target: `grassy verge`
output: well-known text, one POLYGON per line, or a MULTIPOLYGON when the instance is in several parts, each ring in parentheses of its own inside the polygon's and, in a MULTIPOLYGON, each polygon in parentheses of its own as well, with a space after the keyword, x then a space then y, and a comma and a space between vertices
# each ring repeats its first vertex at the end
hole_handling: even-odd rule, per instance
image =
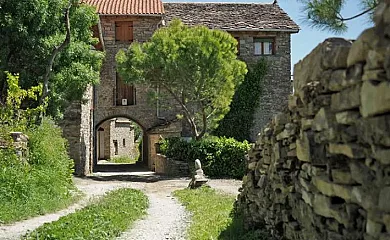
POLYGON ((228 240, 271 240, 265 232, 259 230, 253 231, 244 230, 242 219, 237 215, 232 214, 235 197, 231 195, 221 194, 210 188, 204 187, 193 190, 187 189, 175 191, 174 194, 192 215, 191 224, 188 230, 188 239, 193 240, 209 240, 213 239, 228 240))
POLYGON ((132 189, 120 189, 115 191, 110 192, 93 204, 66 216, 62 217, 57 221, 51 223, 45 224, 27 235, 23 239, 45 240, 54 239, 62 240, 75 239, 83 239, 100 240, 112 239, 118 236, 124 231, 136 220, 145 214, 148 206, 148 198, 140 191, 132 189))
MULTIPOLYGON (((77 200, 77 196, 72 176, 73 161, 69 158, 66 147, 67 143, 61 136, 62 130, 49 120, 44 120, 42 125, 28 128, 26 132, 29 137, 29 154, 25 159, 21 159, 15 154, 15 150, 11 148, 0 148, 0 223, 9 223, 30 217, 51 212, 65 207, 77 200)), ((3 136, 7 135, 10 130, 0 124, 0 132, 3 132, 3 136)))
POLYGON ((139 157, 134 158, 126 157, 122 156, 120 157, 115 157, 111 159, 107 160, 112 163, 122 163, 135 164, 137 162, 138 158, 139 157))

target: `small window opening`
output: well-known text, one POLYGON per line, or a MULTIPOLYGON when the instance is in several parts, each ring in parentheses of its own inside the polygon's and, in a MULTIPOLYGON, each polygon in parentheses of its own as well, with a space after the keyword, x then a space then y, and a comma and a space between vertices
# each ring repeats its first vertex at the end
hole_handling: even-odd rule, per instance
POLYGON ((254 38, 254 55, 271 55, 275 54, 275 39, 269 38, 268 39, 264 38, 254 38))
POLYGON ((123 147, 127 146, 126 145, 126 142, 124 138, 123 140, 123 147))
POLYGON ((118 141, 117 140, 113 140, 114 147, 114 151, 115 155, 118 155, 118 141))

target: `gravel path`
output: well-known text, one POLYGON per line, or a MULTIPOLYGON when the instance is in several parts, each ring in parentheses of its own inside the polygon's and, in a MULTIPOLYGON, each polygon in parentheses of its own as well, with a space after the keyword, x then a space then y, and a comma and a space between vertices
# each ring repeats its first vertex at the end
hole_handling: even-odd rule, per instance
MULTIPOLYGON (((120 188, 132 188, 141 190, 148 196, 150 203, 147 216, 134 224, 129 231, 124 232, 117 240, 184 240, 187 225, 190 221, 190 215, 186 212, 184 207, 172 196, 173 190, 186 188, 190 180, 189 178, 166 179, 159 176, 151 172, 138 172, 136 173, 105 173, 95 174, 92 177, 83 179, 75 178, 75 183, 79 190, 83 192, 85 196, 82 200, 66 209, 54 213, 36 217, 9 225, 0 225, 0 240, 14 240, 18 239, 26 233, 48 222, 56 221, 62 216, 72 213, 78 209, 85 207, 93 198, 98 197, 109 191, 120 188)), ((241 181, 231 180, 210 180, 209 185, 214 188, 227 193, 234 194, 238 194, 238 188, 242 185, 241 181)))

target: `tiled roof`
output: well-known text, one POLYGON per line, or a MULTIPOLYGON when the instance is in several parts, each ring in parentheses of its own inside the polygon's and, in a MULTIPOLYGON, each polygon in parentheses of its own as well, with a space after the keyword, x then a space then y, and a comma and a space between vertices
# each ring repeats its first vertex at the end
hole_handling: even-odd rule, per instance
POLYGON ((156 15, 160 15, 164 13, 164 8, 161 0, 81 0, 81 2, 90 5, 97 7, 97 13, 103 15, 151 15, 149 14, 156 15))
POLYGON ((166 18, 168 22, 174 18, 178 18, 188 25, 204 25, 210 28, 234 31, 287 31, 296 32, 299 30, 299 26, 280 8, 278 4, 266 3, 248 4, 250 3, 164 3, 166 18))

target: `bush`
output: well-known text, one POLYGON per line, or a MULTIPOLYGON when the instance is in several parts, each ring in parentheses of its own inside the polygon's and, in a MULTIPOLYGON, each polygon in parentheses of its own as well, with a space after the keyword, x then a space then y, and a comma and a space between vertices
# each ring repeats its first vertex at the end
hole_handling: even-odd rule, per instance
POLYGON ((10 222, 22 219, 31 216, 41 214, 58 209, 67 205, 72 202, 72 196, 71 192, 75 190, 72 179, 72 172, 73 162, 69 159, 66 148, 66 140, 61 137, 61 131, 52 121, 44 120, 41 126, 27 129, 27 134, 30 138, 29 145, 29 154, 27 163, 20 160, 16 155, 13 149, 0 149, 0 222, 10 222))
POLYGON ((240 179, 244 176, 246 168, 246 164, 245 156, 250 148, 250 145, 247 141, 239 142, 232 138, 219 137, 211 137, 195 141, 193 140, 188 142, 179 138, 170 138, 162 141, 161 150, 164 155, 175 160, 188 162, 192 167, 194 164, 194 160, 197 159, 201 160, 203 170, 207 176, 221 178, 233 178, 240 179))

